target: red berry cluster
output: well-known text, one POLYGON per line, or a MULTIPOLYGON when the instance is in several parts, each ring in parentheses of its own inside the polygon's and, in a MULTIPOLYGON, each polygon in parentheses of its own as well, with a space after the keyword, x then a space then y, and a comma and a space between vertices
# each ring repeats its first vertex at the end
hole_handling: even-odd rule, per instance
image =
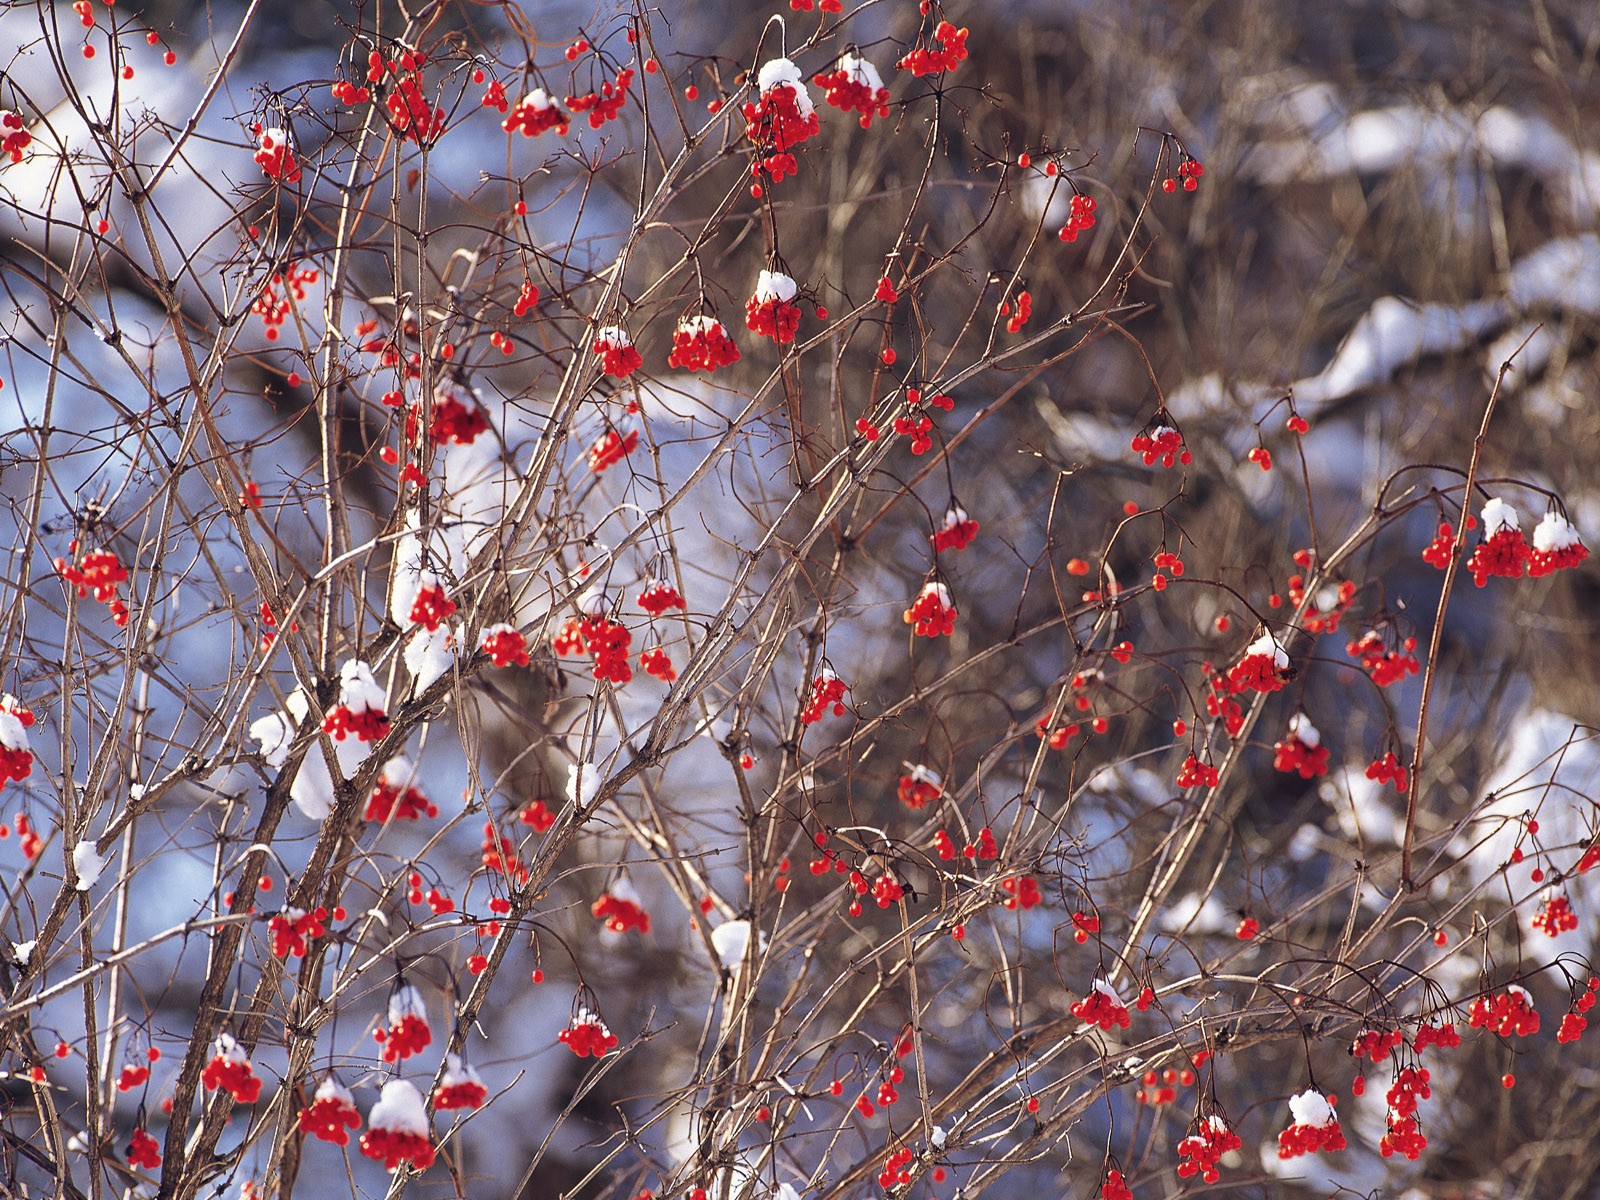
POLYGON ((473 444, 477 438, 491 429, 487 415, 481 406, 469 400, 465 402, 455 394, 454 389, 441 388, 434 398, 432 417, 428 434, 436 444, 452 443, 465 446, 473 444))
POLYGON ((1402 765, 1394 751, 1386 751, 1382 756, 1372 761, 1368 766, 1365 773, 1367 778, 1381 784, 1392 781, 1396 790, 1402 794, 1407 791, 1409 775, 1406 767, 1402 765))
POLYGON ((446 113, 442 105, 436 109, 430 104, 423 90, 422 69, 428 60, 425 52, 405 50, 394 59, 389 59, 374 49, 368 56, 367 83, 380 84, 387 74, 396 78, 385 100, 385 107, 391 128, 398 136, 424 147, 437 139, 445 129, 446 113))
POLYGON ((778 297, 768 297, 762 300, 753 295, 747 300, 746 307, 747 328, 759 335, 769 337, 780 345, 792 343, 795 339, 801 315, 799 306, 778 297))
POLYGON ((809 725, 821 720, 831 707, 834 716, 843 716, 846 710, 843 700, 848 686, 830 670, 825 668, 813 681, 812 693, 801 715, 802 724, 809 725))
POLYGON ((257 137, 258 147, 254 155, 254 161, 261 166, 265 175, 273 181, 284 183, 294 183, 300 180, 302 173, 295 157, 292 144, 286 131, 279 128, 263 128, 259 122, 251 126, 251 132, 257 137))
MULTIPOLYGON (((54 568, 66 582, 76 588, 79 597, 85 597, 92 591, 96 600, 107 604, 114 623, 124 627, 128 620, 128 609, 118 594, 118 586, 129 579, 128 569, 122 566, 112 551, 102 549, 87 553, 76 566, 67 558, 59 557, 54 560, 54 568)), ((75 551, 78 545, 74 539, 69 548, 75 551)))
POLYGON ((20 849, 25 859, 31 862, 36 859, 43 847, 43 840, 31 825, 26 813, 18 811, 15 816, 14 823, 20 842, 20 849))
POLYGON ((1131 1024, 1131 1017, 1127 1008, 1115 994, 1098 984, 1084 997, 1072 1005, 1070 1010, 1075 1017, 1089 1025, 1097 1026, 1104 1032, 1114 1027, 1129 1028, 1131 1024))
POLYGON ((1461 1044, 1461 1037, 1452 1021, 1444 1021, 1436 1024, 1425 1020, 1419 1025, 1413 1040, 1413 1048, 1419 1054, 1430 1046, 1435 1046, 1445 1049, 1458 1048, 1461 1044))
POLYGON ((618 1039, 600 1020, 598 1016, 581 1008, 570 1025, 558 1034, 558 1040, 567 1046, 579 1058, 591 1056, 599 1058, 618 1045, 618 1039))
POLYGON ((430 632, 435 632, 457 609, 456 603, 449 598, 443 586, 435 581, 424 585, 418 590, 408 617, 410 622, 423 627, 430 632))
POLYGON ((309 1134, 322 1141, 344 1146, 348 1145, 350 1131, 360 1128, 362 1120, 351 1092, 329 1074, 319 1085, 310 1104, 301 1108, 298 1114, 298 1126, 301 1134, 309 1134))
POLYGON ((1093 227, 1096 222, 1096 201, 1091 197, 1082 193, 1075 193, 1071 198, 1067 223, 1058 231, 1059 240, 1066 242, 1075 242, 1081 233, 1093 227))
POLYGON ((1284 668, 1278 662, 1282 652, 1270 635, 1266 635, 1249 647, 1241 660, 1228 670, 1225 677, 1230 693, 1237 694, 1248 690, 1263 693, 1277 692, 1285 685, 1284 668))
POLYGON ((1109 1168, 1102 1187, 1100 1200, 1133 1200, 1133 1193, 1127 1184, 1121 1171, 1115 1168, 1109 1168))
POLYGON ((966 46, 969 30, 965 27, 957 28, 947 20, 941 20, 934 30, 933 40, 938 46, 921 45, 904 55, 896 64, 898 69, 908 71, 916 78, 956 69, 969 55, 966 46))
POLYGON ((962 852, 963 857, 977 861, 990 861, 998 858, 998 846, 992 830, 988 825, 980 828, 975 842, 964 846, 962 852))
POLYGON ((217 1037, 214 1054, 202 1072, 201 1080, 206 1091, 221 1089, 230 1093, 237 1103, 252 1104, 258 1099, 262 1085, 262 1080, 255 1076, 251 1062, 245 1052, 231 1036, 225 1033, 217 1037))
POLYGON ((568 132, 570 117, 543 88, 536 88, 518 101, 501 124, 505 132, 520 132, 526 137, 535 137, 553 128, 562 137, 568 132))
POLYGON ((721 322, 714 317, 702 315, 681 321, 673 335, 674 347, 668 358, 669 365, 682 370, 712 372, 719 368, 737 362, 741 356, 737 346, 728 335, 721 322))
POLYGON ((556 815, 542 799, 537 799, 519 812, 519 820, 537 833, 543 834, 553 827, 556 821, 556 815))
POLYGON ((1441 570, 1448 568, 1455 537, 1452 523, 1443 521, 1438 527, 1435 539, 1423 550, 1421 556, 1425 562, 1441 570))
POLYGON ((126 1148, 126 1158, 129 1166, 137 1169, 154 1170, 161 1165, 162 1159, 156 1139, 143 1128, 135 1130, 126 1148))
POLYGON ((1067 747, 1071 739, 1080 732, 1080 726, 1076 723, 1066 723, 1051 730, 1050 725, 1050 718, 1047 714, 1036 722, 1036 732, 1041 739, 1045 739, 1052 750, 1062 751, 1067 747))
POLYGON ((1382 1156, 1387 1158, 1399 1153, 1409 1160, 1416 1161, 1427 1144, 1427 1139, 1422 1133, 1414 1116, 1405 1116, 1391 1112, 1387 1118, 1387 1130, 1380 1142, 1379 1148, 1382 1156))
POLYGON ((452 1060, 432 1095, 432 1102, 435 1110, 475 1110, 481 1107, 488 1098, 488 1088, 472 1065, 462 1064, 452 1056, 452 1060))
POLYGON ((1252 940, 1260 933, 1260 924, 1258 919, 1250 916, 1245 916, 1240 920, 1235 929, 1235 938, 1242 941, 1252 940))
POLYGON ((589 450, 587 460, 589 470, 596 474, 602 473, 634 452, 640 439, 639 430, 633 429, 624 434, 613 428, 607 430, 589 450))
POLYGON ((1204 174, 1204 167, 1199 161, 1185 156, 1179 165, 1176 178, 1169 177, 1162 180, 1162 190, 1169 194, 1177 191, 1179 187, 1188 192, 1194 192, 1199 187, 1199 180, 1204 174))
MULTIPOLYGON (((912 1174, 905 1168, 914 1161, 915 1155, 909 1147, 902 1146, 890 1152, 885 1161, 884 1169, 878 1173, 877 1179, 880 1186, 886 1190, 899 1186, 909 1185, 912 1181, 912 1174)), ((806 3, 809 8, 811 0, 791 0, 792 4, 806 3)))
MULTIPOLYGON (((1334 607, 1324 614, 1314 601, 1306 605, 1302 626, 1307 632, 1315 634, 1336 632, 1343 617, 1355 599, 1357 588, 1353 581, 1345 580, 1338 586, 1334 607)), ((1288 578, 1287 587, 1290 603, 1295 606, 1300 606, 1305 599, 1303 575, 1295 574, 1288 578)), ((1309 568, 1311 557, 1309 550, 1296 551, 1295 562, 1309 568)))
POLYGON ((0 157, 8 157, 13 165, 21 162, 27 149, 33 140, 20 115, 10 110, 0 110, 0 157))
MULTIPOLYGON (((481 101, 481 106, 494 108, 503 115, 507 113, 510 106, 504 85, 499 79, 493 79, 488 81, 487 87, 481 101)), ((482 69, 474 71, 472 80, 476 83, 483 83, 486 77, 482 69)))
POLYGON ((1557 570, 1575 568, 1588 557, 1588 552, 1571 523, 1564 516, 1548 511, 1535 528, 1528 560, 1528 572, 1531 577, 1541 577, 1557 570))
MULTIPOLYGON (((0 713, 13 718, 16 724, 8 729, 5 723, 0 723, 0 787, 9 781, 21 782, 32 774, 33 758, 25 730, 36 722, 33 713, 10 695, 0 696, 0 713)), ((18 813, 18 833, 26 833, 25 816, 18 813)))
POLYGON ((1600 977, 1590 976, 1583 991, 1573 1001, 1572 1009, 1564 1015, 1556 1036, 1557 1043, 1565 1044, 1578 1041, 1587 1027, 1588 1022, 1585 1014, 1594 1007, 1600 987, 1600 977))
MULTIPOLYGON (((871 886, 871 894, 878 907, 887 908, 898 902, 904 897, 905 891, 904 887, 892 873, 885 871, 874 879, 871 886)), ((858 915, 858 911, 853 911, 851 915, 858 915)))
POLYGON ((650 915, 641 904, 625 895, 619 895, 608 891, 602 894, 591 906, 591 915, 603 921, 605 929, 615 933, 624 933, 635 930, 643 934, 649 933, 651 928, 650 915))
POLYGON ((1484 587, 1490 577, 1520 578, 1524 575, 1531 552, 1519 527, 1516 511, 1499 499, 1492 499, 1483 508, 1484 535, 1465 565, 1472 574, 1476 587, 1484 587))
POLYGON ((325 922, 328 916, 326 908, 319 906, 311 911, 290 907, 273 916, 268 923, 269 931, 272 935, 272 952, 277 957, 306 957, 309 942, 326 934, 325 922))
POLYGON ((1211 676, 1206 697, 1206 712, 1212 717, 1221 719, 1225 730, 1230 737, 1236 737, 1243 728, 1245 717, 1242 705, 1230 695, 1231 686, 1226 675, 1218 673, 1211 676))
POLYGON ((498 624, 483 630, 479 649, 490 655, 493 665, 501 668, 513 665, 528 666, 530 662, 526 636, 519 630, 508 624, 498 624))
POLYGON ((381 739, 389 733, 390 723, 385 711, 370 707, 357 712, 345 705, 337 705, 328 712, 322 725, 323 732, 331 734, 335 740, 342 741, 353 734, 358 741, 365 743, 381 739))
POLYGON ((1042 903, 1044 898, 1036 879, 1030 875, 1007 877, 1000 884, 1001 890, 1008 895, 1002 903, 1007 910, 1028 910, 1042 903))
POLYGON ((579 96, 568 96, 566 100, 568 107, 575 113, 587 112, 590 127, 597 130, 609 121, 617 119, 627 100, 627 90, 636 75, 633 68, 621 68, 614 81, 604 80, 598 92, 593 91, 579 96))
POLYGON ((653 617, 660 617, 670 609, 686 610, 686 603, 682 595, 670 583, 657 579, 650 579, 645 585, 636 600, 638 606, 653 617))
POLYGON ((121 1069, 117 1082, 117 1088, 119 1092, 126 1092, 142 1085, 149 1079, 151 1074, 149 1066, 141 1063, 127 1063, 121 1069))
POLYGON ((1393 1113, 1402 1116, 1410 1116, 1416 1113, 1420 1101, 1431 1098, 1430 1073, 1427 1068, 1415 1067, 1405 1067, 1399 1071, 1395 1080, 1386 1093, 1386 1101, 1393 1113))
POLYGON ((963 510, 953 505, 945 514, 943 525, 931 535, 933 547, 936 552, 964 550, 978 534, 980 527, 979 522, 973 519, 963 510))
POLYGON ((1090 914, 1079 911, 1072 914, 1071 920, 1074 927, 1074 940, 1079 944, 1085 944, 1091 935, 1099 932, 1101 925, 1099 917, 1094 914, 1090 914))
POLYGON ((1481 997, 1474 1000, 1469 1011, 1469 1025, 1474 1028, 1486 1028, 1489 1032, 1502 1036, 1516 1035, 1530 1036, 1538 1032, 1540 1025, 1539 1015, 1532 1005, 1531 998, 1526 990, 1516 985, 1509 985, 1505 992, 1495 996, 1481 997))
POLYGON ((1325 1125, 1294 1124, 1281 1131, 1278 1137, 1278 1157, 1285 1160, 1323 1151, 1334 1152, 1346 1149, 1347 1143, 1341 1127, 1336 1119, 1325 1125))
POLYGON ((1189 465, 1192 461, 1192 454, 1186 447, 1181 432, 1171 426, 1156 425, 1132 437, 1130 445, 1132 450, 1141 456, 1145 466, 1153 465, 1159 460, 1162 466, 1170 468, 1176 464, 1189 465))
POLYGON ((594 675, 595 680, 610 680, 620 684, 632 679, 632 670, 628 660, 632 636, 625 625, 599 615, 570 618, 552 641, 553 648, 558 657, 586 652, 595 658, 594 675))
POLYGON ((870 64, 852 55, 846 55, 832 72, 817 73, 812 79, 813 84, 824 89, 824 98, 826 103, 845 112, 860 113, 859 122, 862 128, 869 128, 874 118, 888 118, 890 93, 870 64))
POLYGON ((425 1135, 399 1129, 374 1127, 363 1134, 359 1142, 360 1151, 365 1156, 383 1162, 387 1171, 394 1172, 403 1164, 409 1163, 414 1170, 423 1171, 432 1165, 436 1158, 436 1150, 425 1135))
POLYGON ((1579 923, 1576 913, 1572 910, 1567 893, 1550 887, 1543 894, 1540 908, 1530 920, 1535 931, 1554 937, 1577 928, 1579 923))
POLYGON ((671 683, 676 679, 677 674, 669 655, 662 646, 652 646, 643 650, 640 655, 640 666, 647 674, 664 682, 671 683))
POLYGON ((408 878, 409 890, 406 898, 410 904, 417 905, 426 903, 435 915, 442 915, 455 911, 455 903, 448 895, 440 891, 437 886, 431 886, 425 895, 422 890, 423 877, 420 872, 412 871, 408 878))
POLYGON ((643 365, 642 355, 625 332, 618 327, 604 327, 597 331, 596 339, 592 345, 593 352, 600 357, 604 374, 617 379, 625 378, 643 365))
POLYGON ((1213 1115, 1199 1122, 1196 1132, 1184 1138, 1176 1147, 1180 1160, 1176 1171, 1180 1178, 1189 1178, 1199 1174, 1205 1183, 1216 1183, 1219 1178, 1217 1166, 1224 1153, 1242 1148, 1242 1141, 1236 1133, 1230 1130, 1221 1118, 1213 1115))
POLYGON ((336 101, 350 107, 367 102, 371 97, 371 92, 369 88, 344 79, 335 80, 331 88, 332 95, 336 101))
POLYGON ((952 634, 958 611, 954 606, 947 588, 942 583, 930 582, 924 586, 911 607, 903 612, 904 622, 913 626, 913 636, 930 637, 947 636, 952 634))
MULTIPOLYGON (((893 420, 893 428, 896 434, 910 439, 912 455, 918 456, 931 449, 933 422, 924 410, 922 392, 917 388, 907 388, 905 394, 906 412, 893 420)), ((947 412, 953 410, 953 398, 945 394, 936 394, 927 401, 929 405, 947 412)))
POLYGON ((1208 787, 1216 787, 1219 781, 1219 772, 1213 764, 1200 762, 1192 752, 1186 758, 1176 779, 1176 784, 1179 788, 1208 787))
MULTIPOLYGON (((316 268, 290 266, 286 272, 274 272, 263 287, 262 292, 252 304, 251 313, 261 317, 265 327, 263 336, 269 341, 278 341, 281 329, 292 310, 291 296, 296 303, 306 300, 306 285, 317 282, 320 276, 316 268), (285 289, 281 295, 279 289, 285 289)), ((382 346, 391 348, 387 342, 380 342, 382 346)))
POLYGON ((364 821, 375 823, 394 821, 414 821, 437 818, 439 810, 422 791, 402 781, 393 780, 380 776, 368 798, 362 817, 364 821))
POLYGON ((1399 1030, 1363 1029, 1357 1035, 1349 1049, 1349 1053, 1357 1059, 1368 1058, 1375 1063, 1382 1061, 1390 1056, 1391 1051, 1403 1043, 1403 1033, 1399 1030))
POLYGON ((1420 672, 1420 663, 1413 653, 1417 644, 1415 637, 1406 637, 1400 651, 1387 646, 1382 635, 1375 630, 1369 630, 1359 639, 1347 643, 1347 652, 1351 657, 1360 658, 1362 667, 1379 687, 1384 687, 1420 672))
POLYGON ((804 90, 804 85, 795 71, 795 78, 781 78, 742 106, 741 111, 746 123, 745 134, 757 147, 763 162, 770 167, 776 182, 782 179, 781 165, 775 160, 782 159, 790 174, 795 170, 792 148, 820 133, 820 120, 804 90))
POLYGON ((1294 734, 1289 734, 1274 744, 1274 769, 1284 773, 1297 772, 1304 780, 1322 776, 1327 773, 1331 750, 1325 745, 1310 746, 1294 734))
POLYGON ((484 823, 480 860, 485 869, 525 883, 528 877, 528 868, 519 861, 515 841, 508 836, 500 834, 491 820, 484 823))
POLYGON ((388 1029, 381 1027, 374 1031, 374 1040, 384 1045, 381 1056, 384 1063, 393 1063, 421 1052, 431 1043, 431 1030, 424 1015, 416 1012, 403 1013, 388 1029))
POLYGON ((1006 324, 1007 333, 1018 334, 1032 317, 1032 296, 1026 289, 1017 294, 1014 312, 1010 302, 1002 301, 998 310, 1000 315, 1009 317, 1006 324))
MULTIPOLYGON (((1149 1070, 1141 1077, 1141 1087, 1134 1093, 1137 1104, 1159 1107, 1176 1102, 1178 1093, 1176 1085, 1193 1086, 1195 1073, 1187 1068, 1180 1070, 1169 1067, 1160 1072, 1149 1070)), ((1148 1006, 1142 1006, 1141 1011, 1146 1011, 1148 1006)))
MULTIPOLYGON (((909 772, 899 777, 897 793, 900 802, 910 809, 920 809, 940 799, 943 795, 941 781, 938 775, 919 764, 909 772)), ((936 836, 936 842, 941 835, 948 844, 948 835, 941 830, 936 836)))

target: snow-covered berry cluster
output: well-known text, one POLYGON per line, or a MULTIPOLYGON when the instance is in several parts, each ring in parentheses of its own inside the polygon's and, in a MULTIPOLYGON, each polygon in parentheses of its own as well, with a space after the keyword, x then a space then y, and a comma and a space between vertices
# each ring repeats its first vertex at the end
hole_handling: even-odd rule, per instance
POLYGON ((935 581, 925 585, 911 606, 903 614, 904 622, 913 626, 913 636, 930 637, 947 636, 951 634, 958 614, 948 589, 943 583, 935 581))
POLYGON ((1327 774, 1330 749, 1322 743, 1320 732, 1302 712, 1291 716, 1285 736, 1274 744, 1274 769, 1284 773, 1297 772, 1305 780, 1327 774))
POLYGON ((673 334, 673 348, 668 357, 669 365, 680 370, 713 372, 720 367, 731 365, 741 359, 740 351, 717 318, 703 314, 688 318, 680 322, 673 334))
POLYGON ((869 61, 852 52, 847 52, 839 58, 834 70, 813 75, 812 83, 823 89, 826 103, 843 111, 860 113, 860 127, 869 128, 874 118, 888 118, 890 94, 875 66, 869 61))
POLYGON ((834 716, 843 716, 846 710, 843 700, 848 689, 846 683, 830 668, 824 666, 813 681, 811 695, 801 715, 802 723, 808 725, 816 723, 831 709, 834 716))
POLYGON ((1180 1161, 1176 1169, 1179 1178, 1189 1178, 1199 1174, 1205 1183, 1216 1183, 1219 1178, 1218 1164, 1225 1153, 1242 1148, 1242 1141, 1238 1134, 1229 1129, 1225 1121, 1215 1114, 1199 1120, 1196 1131, 1178 1142, 1177 1151, 1180 1161))
POLYGON ((771 339, 781 345, 792 343, 796 338, 800 317, 800 307, 792 302, 799 291, 795 280, 783 273, 762 269, 754 291, 746 303, 746 326, 753 332, 771 339))
POLYGON ((642 356, 627 331, 617 326, 603 326, 596 329, 591 349, 600 358, 604 374, 613 378, 626 378, 643 364, 642 356))
POLYGON ((1170 468, 1178 464, 1187 465, 1192 462, 1192 454, 1186 447, 1183 436, 1176 428, 1162 424, 1157 424, 1135 435, 1130 444, 1131 450, 1140 456, 1146 466, 1154 465, 1159 461, 1162 466, 1170 468))
POLYGON ((1096 978, 1086 995, 1071 1006, 1071 1013, 1089 1025, 1097 1026, 1104 1032, 1114 1027, 1127 1028, 1131 1026, 1131 1016, 1127 1007, 1115 990, 1103 979, 1096 978))
POLYGON ((932 535, 933 549, 939 552, 964 550, 979 533, 979 522, 969 516, 966 511, 958 506, 952 505, 945 513, 940 527, 932 535))
POLYGON ((618 1045, 618 1040, 596 1013, 581 1004, 572 1017, 568 1027, 558 1034, 558 1041, 564 1044, 579 1058, 591 1056, 600 1058, 618 1045))
POLYGON ((280 183, 294 183, 300 180, 302 173, 296 159, 291 138, 285 129, 274 127, 263 128, 259 123, 251 128, 257 139, 257 149, 254 155, 254 161, 261 166, 266 177, 280 183))
POLYGON ((642 934, 650 933, 651 919, 637 890, 625 876, 620 876, 607 891, 603 892, 591 905, 591 915, 602 921, 606 930, 620 934, 635 930, 642 934))
POLYGON ((502 128, 507 132, 519 132, 526 137, 535 137, 553 128, 561 136, 567 135, 570 118, 541 86, 534 89, 518 101, 502 123, 502 128))
POLYGON ((1279 1133, 1277 1154, 1280 1159, 1290 1159, 1312 1153, 1344 1150, 1347 1144, 1332 1105, 1327 1096, 1313 1088, 1290 1097, 1291 1125, 1279 1133))

